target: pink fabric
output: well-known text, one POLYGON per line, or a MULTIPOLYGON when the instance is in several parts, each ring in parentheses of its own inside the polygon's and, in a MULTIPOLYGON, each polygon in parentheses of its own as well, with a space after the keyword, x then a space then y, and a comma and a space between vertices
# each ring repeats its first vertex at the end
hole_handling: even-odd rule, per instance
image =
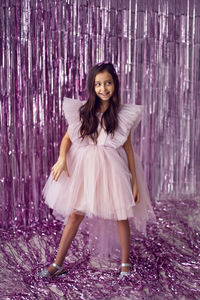
MULTIPOLYGON (((86 216, 80 227, 83 230, 88 230, 89 237, 88 242, 90 249, 95 251, 95 255, 107 256, 112 255, 114 248, 119 255, 119 241, 116 224, 116 220, 123 220, 128 218, 130 222, 137 230, 146 235, 146 226, 148 221, 155 222, 156 218, 150 200, 149 193, 139 156, 134 152, 137 180, 141 198, 140 202, 136 204, 133 197, 131 180, 132 176, 129 170, 127 156, 123 146, 131 129, 135 129, 140 122, 143 109, 143 106, 131 104, 121 104, 120 110, 118 115, 119 121, 119 125, 115 132, 114 138, 107 134, 104 128, 98 127, 99 136, 97 145, 94 144, 91 138, 87 137, 81 142, 79 135, 80 121, 78 108, 87 101, 65 98, 63 105, 64 113, 69 125, 68 131, 72 144, 67 154, 67 165, 70 176, 69 177, 63 172, 56 183, 51 175, 51 173, 43 189, 43 195, 48 206, 53 209, 53 214, 65 224, 70 214, 75 211, 86 216)), ((99 120, 103 114, 98 113, 99 120)))

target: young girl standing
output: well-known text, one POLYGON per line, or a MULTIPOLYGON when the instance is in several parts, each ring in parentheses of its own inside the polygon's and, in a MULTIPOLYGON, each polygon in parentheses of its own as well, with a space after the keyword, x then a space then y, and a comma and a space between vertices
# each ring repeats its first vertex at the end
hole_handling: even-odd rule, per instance
POLYGON ((53 214, 64 222, 65 226, 54 263, 39 273, 39 277, 52 277, 66 272, 63 266, 64 259, 82 221, 86 215, 89 219, 96 218, 113 221, 117 225, 121 250, 121 269, 120 278, 130 273, 131 265, 129 260, 130 242, 130 220, 135 225, 136 229, 146 234, 146 221, 157 221, 151 204, 147 186, 139 158, 133 151, 131 143, 131 130, 136 128, 141 119, 143 106, 132 104, 121 104, 119 93, 119 80, 113 65, 109 63, 101 63, 92 67, 88 77, 88 85, 89 97, 87 101, 83 101, 65 98, 63 105, 64 111, 69 126, 60 146, 60 153, 57 161, 53 167, 43 190, 43 195, 48 206, 53 209, 53 214))

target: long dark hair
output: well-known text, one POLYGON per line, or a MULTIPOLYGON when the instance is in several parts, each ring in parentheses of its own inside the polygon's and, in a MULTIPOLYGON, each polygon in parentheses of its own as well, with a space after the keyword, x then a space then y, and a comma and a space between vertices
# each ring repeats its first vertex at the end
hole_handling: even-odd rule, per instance
POLYGON ((114 135, 114 132, 118 125, 118 119, 117 117, 120 105, 119 86, 119 80, 116 72, 114 67, 112 63, 103 63, 98 64, 94 65, 90 70, 88 77, 87 88, 88 86, 89 97, 86 103, 79 108, 80 119, 82 123, 80 130, 80 135, 83 140, 86 135, 90 136, 94 143, 97 143, 98 132, 97 130, 99 121, 96 114, 100 109, 100 101, 99 97, 95 94, 94 86, 95 76, 99 73, 105 71, 105 70, 111 74, 114 82, 114 92, 109 101, 109 105, 105 112, 103 113, 101 121, 101 126, 104 120, 105 127, 106 133, 114 135))

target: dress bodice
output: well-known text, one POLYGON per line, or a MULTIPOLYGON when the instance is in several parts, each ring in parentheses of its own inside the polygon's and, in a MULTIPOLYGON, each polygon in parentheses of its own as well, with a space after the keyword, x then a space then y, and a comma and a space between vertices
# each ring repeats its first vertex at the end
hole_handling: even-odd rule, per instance
MULTIPOLYGON (((102 128, 101 123, 100 121, 103 113, 99 112, 98 114, 97 112, 98 119, 99 117, 99 122, 97 130, 98 132, 97 145, 104 145, 107 137, 107 133, 103 127, 102 128)), ((90 137, 89 140, 89 144, 94 144, 94 143, 90 137)))
MULTIPOLYGON (((115 131, 114 135, 108 134, 103 127, 101 127, 100 121, 97 129, 99 134, 97 140, 97 145, 103 145, 114 148, 118 148, 124 144, 127 139, 131 129, 135 129, 138 125, 141 119, 143 110, 143 106, 134 104, 121 104, 118 114, 118 126, 115 131)), ((80 140, 79 130, 81 125, 81 122, 79 118, 79 110, 80 106, 86 103, 86 100, 78 100, 64 97, 63 107, 64 111, 68 124, 68 131, 70 138, 73 143, 81 143, 81 147, 90 144, 94 144, 91 138, 88 137, 81 141, 80 140)), ((98 111, 97 116, 101 117, 103 113, 98 111)))

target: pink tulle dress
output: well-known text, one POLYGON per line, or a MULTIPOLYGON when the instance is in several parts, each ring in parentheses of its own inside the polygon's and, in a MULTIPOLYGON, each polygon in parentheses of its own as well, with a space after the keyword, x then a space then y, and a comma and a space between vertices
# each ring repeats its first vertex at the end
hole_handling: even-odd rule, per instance
MULTIPOLYGON (((156 218, 151 203, 148 189, 139 156, 134 152, 136 174, 140 196, 140 203, 135 203, 132 192, 132 176, 129 169, 127 156, 123 146, 127 139, 131 129, 134 130, 140 122, 143 110, 143 105, 127 104, 121 104, 118 116, 119 124, 115 132, 114 136, 107 134, 103 127, 99 124, 97 145, 95 145, 91 138, 87 136, 81 141, 79 131, 81 124, 79 117, 79 107, 87 102, 69 98, 64 98, 63 105, 64 112, 68 125, 68 133, 72 143, 67 153, 66 158, 69 176, 62 172, 57 182, 53 180, 51 173, 42 191, 46 204, 53 209, 53 214, 57 219, 62 220, 66 225, 69 215, 73 212, 86 215, 79 228, 88 234, 88 244, 90 251, 96 256, 105 257, 115 256, 119 257, 120 253, 120 246, 116 220, 124 220, 128 218, 131 230, 135 229, 142 233, 146 236, 146 228, 147 222, 156 222, 156 218)), ((98 111, 97 115, 100 121, 102 113, 98 111)))

